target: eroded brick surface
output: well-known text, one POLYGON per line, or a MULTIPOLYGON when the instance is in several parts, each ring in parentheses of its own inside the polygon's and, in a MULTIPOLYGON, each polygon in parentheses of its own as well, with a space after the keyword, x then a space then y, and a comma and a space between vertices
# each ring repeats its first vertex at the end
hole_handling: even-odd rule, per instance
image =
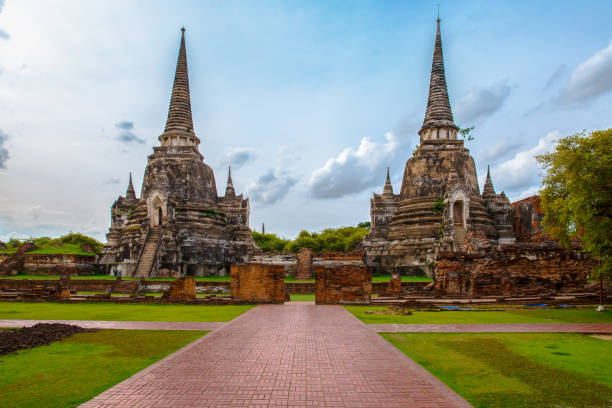
POLYGON ((312 278, 313 272, 313 251, 309 248, 302 248, 296 256, 296 267, 295 278, 299 280, 307 280, 312 278))
POLYGON ((165 359, 101 394, 82 406, 87 408, 150 407, 302 407, 308 406, 329 407, 449 407, 470 407, 467 402, 339 306, 289 305, 261 305, 165 359))
POLYGON ((284 267, 280 265, 260 264, 247 264, 243 265, 231 265, 231 292, 232 300, 243 301, 257 303, 283 303, 285 300, 284 277, 285 277, 284 267))
POLYGON ((195 300, 196 296, 196 285, 194 277, 182 277, 171 282, 170 287, 163 295, 163 298, 173 301, 190 301, 195 300))
POLYGON ((339 265, 335 266, 315 266, 316 279, 315 300, 317 304, 359 304, 370 303, 372 290, 371 272, 366 266, 346 265, 339 265))

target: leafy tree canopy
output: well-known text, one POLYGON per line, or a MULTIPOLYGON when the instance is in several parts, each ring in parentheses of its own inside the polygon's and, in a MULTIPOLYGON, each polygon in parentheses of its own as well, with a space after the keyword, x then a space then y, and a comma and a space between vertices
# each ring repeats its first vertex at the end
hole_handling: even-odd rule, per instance
POLYGON ((563 245, 569 245, 572 240, 579 240, 584 251, 588 252, 599 262, 593 276, 603 274, 608 276, 612 274, 612 129, 587 133, 583 131, 561 139, 552 153, 544 154, 536 157, 546 172, 543 182, 541 193, 542 206, 545 212, 544 227, 553 237, 558 238, 563 245))
POLYGON ((369 232, 369 223, 361 223, 356 227, 327 228, 320 232, 310 232, 303 229, 294 240, 287 240, 279 237, 275 234, 262 234, 255 231, 251 231, 255 241, 264 252, 280 251, 291 252, 297 252, 303 248, 309 248, 315 251, 320 252, 353 251, 357 246, 369 232))

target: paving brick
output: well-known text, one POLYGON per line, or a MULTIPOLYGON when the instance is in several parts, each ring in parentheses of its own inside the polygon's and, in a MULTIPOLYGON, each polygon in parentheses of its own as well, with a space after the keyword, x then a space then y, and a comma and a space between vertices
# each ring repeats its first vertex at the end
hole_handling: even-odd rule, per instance
POLYGON ((468 403, 340 306, 315 306, 311 304, 292 304, 288 305, 261 305, 240 316, 229 323, 101 394, 81 406, 89 408, 147 407, 160 406, 171 401, 177 406, 192 407, 374 407, 469 407, 468 403))

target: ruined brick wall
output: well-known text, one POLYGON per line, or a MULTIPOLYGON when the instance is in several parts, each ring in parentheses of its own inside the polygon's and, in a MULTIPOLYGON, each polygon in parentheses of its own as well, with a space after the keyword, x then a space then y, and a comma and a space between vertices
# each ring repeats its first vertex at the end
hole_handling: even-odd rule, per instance
POLYGON ((285 282, 285 291, 290 294, 307 294, 315 292, 315 282, 285 282))
POLYGON ((182 277, 171 282, 170 287, 163 295, 162 298, 171 301, 191 301, 195 300, 196 296, 196 285, 194 277, 182 277))
POLYGON ((359 251, 353 251, 351 252, 319 252, 313 253, 313 258, 316 258, 329 261, 363 261, 363 253, 359 251))
POLYGON ((541 206, 541 201, 539 195, 535 195, 515 202, 511 204, 512 212, 513 213, 512 222, 513 231, 517 238, 517 241, 524 242, 535 242, 544 240, 548 238, 543 230, 542 223, 545 214, 541 206))
POLYGON ((308 248, 302 248, 296 256, 296 260, 295 277, 298 280, 307 280, 312 278, 313 270, 313 251, 308 248))
POLYGON ((70 270, 72 275, 90 275, 96 273, 96 255, 56 254, 33 254, 29 253, 25 255, 23 273, 36 275, 41 274, 46 274, 61 275, 63 271, 70 270))
POLYGON ((318 265, 315 268, 316 281, 315 300, 316 304, 370 304, 372 291, 371 270, 365 266, 345 265, 330 266, 318 265))
POLYGON ((441 253, 436 262, 436 290, 443 294, 452 294, 464 296, 507 296, 541 294, 554 294, 584 289, 593 263, 576 249, 565 249, 551 242, 525 243, 505 246, 473 254, 457 253, 441 253))
POLYGON ((258 264, 245 264, 243 265, 232 265, 230 274, 231 278, 231 294, 232 300, 252 302, 255 303, 284 303, 285 298, 284 267, 280 265, 258 264))

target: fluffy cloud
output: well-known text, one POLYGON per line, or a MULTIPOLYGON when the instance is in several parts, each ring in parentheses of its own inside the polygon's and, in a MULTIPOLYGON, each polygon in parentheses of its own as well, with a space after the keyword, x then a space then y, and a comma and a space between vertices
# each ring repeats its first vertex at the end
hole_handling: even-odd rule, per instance
POLYGON ((314 170, 308 183, 309 192, 314 198, 325 199, 336 198, 359 192, 374 186, 380 185, 386 169, 405 145, 390 132, 385 135, 386 143, 377 143, 367 138, 362 139, 357 150, 348 147, 336 157, 328 159, 324 167, 314 170))
POLYGON ((102 185, 116 185, 121 183, 121 180, 118 178, 108 178, 102 182, 102 185))
POLYGON ((609 91, 612 89, 612 39, 607 48, 601 50, 591 57, 577 66, 575 70, 571 73, 570 77, 559 95, 559 102, 564 103, 581 102, 596 97, 609 91))
POLYGON ((548 90, 554 87, 555 85, 561 78, 565 72, 567 68, 565 64, 563 64, 556 69, 548 80, 543 88, 543 90, 548 90))
POLYGON ((272 204, 277 202, 284 198, 290 190, 297 182, 298 180, 284 171, 279 171, 270 169, 247 187, 247 192, 249 196, 254 202, 258 202, 264 204, 272 204))
POLYGON ((120 142, 128 144, 133 143, 144 144, 145 140, 138 137, 135 134, 132 130, 134 127, 133 122, 127 121, 121 121, 114 126, 121 130, 117 138, 120 142))
POLYGON ((256 157, 255 151, 253 149, 245 147, 238 147, 230 150, 226 152, 225 157, 225 162, 230 166, 235 169, 239 169, 240 168, 249 162, 254 160, 256 157))
POLYGON ((479 159, 483 161, 488 164, 493 163, 503 158, 508 156, 513 153, 523 145, 523 143, 517 140, 504 140, 490 146, 486 151, 479 153, 479 159))
POLYGON ((8 135, 1 130, 0 131, 0 169, 5 169, 6 167, 6 162, 7 162, 9 158, 9 154, 7 149, 4 144, 8 139, 8 135))
MULTIPOLYGON (((0 28, 0 38, 6 39, 6 40, 10 39, 10 35, 4 30, 0 28)), ((4 0, 0 0, 0 13, 1 13, 4 6, 4 0)))
POLYGON ((508 83, 508 79, 503 79, 487 88, 477 89, 472 90, 459 101, 455 110, 456 116, 460 123, 466 124, 470 124, 474 121, 490 115, 499 110, 510 95, 512 88, 508 83))
POLYGON ((561 136, 560 131, 556 130, 547 134, 538 141, 537 145, 529 149, 519 152, 511 159, 506 161, 492 169, 492 175, 495 186, 498 182, 500 188, 514 192, 536 191, 533 189, 539 184, 540 180, 539 174, 542 171, 534 156, 552 151, 557 141, 561 136))

